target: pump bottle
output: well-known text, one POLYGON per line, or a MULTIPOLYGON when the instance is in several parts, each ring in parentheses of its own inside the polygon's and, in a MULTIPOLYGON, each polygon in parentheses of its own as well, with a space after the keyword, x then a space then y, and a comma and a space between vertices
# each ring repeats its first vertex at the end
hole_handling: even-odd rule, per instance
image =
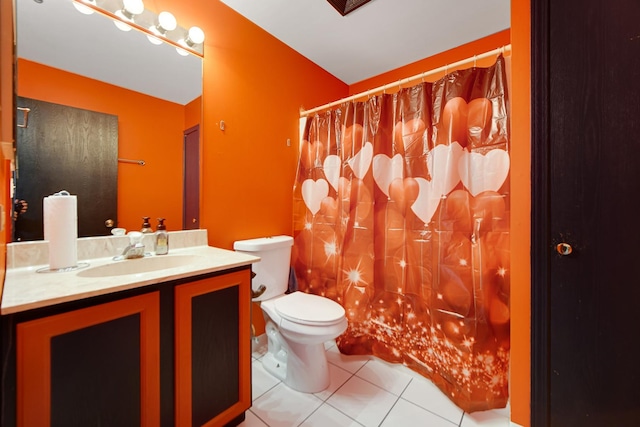
POLYGON ((168 253, 169 242, 169 238, 168 233, 164 224, 164 218, 158 218, 158 224, 156 228, 155 235, 155 255, 163 255, 168 253))
POLYGON ((143 217, 143 223, 141 228, 141 232, 144 234, 149 233, 153 233, 149 220, 149 217, 143 217))

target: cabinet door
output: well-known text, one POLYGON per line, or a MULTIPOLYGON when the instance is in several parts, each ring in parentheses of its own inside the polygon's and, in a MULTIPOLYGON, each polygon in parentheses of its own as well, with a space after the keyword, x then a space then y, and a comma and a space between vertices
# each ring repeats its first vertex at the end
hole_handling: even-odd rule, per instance
POLYGON ((159 370, 159 293, 150 293, 17 324, 17 425, 27 427, 62 426, 66 427, 107 426, 155 427, 159 425, 160 403, 159 370))
POLYGON ((194 426, 217 426, 224 425, 242 415, 251 406, 250 306, 250 268, 178 286, 175 290, 175 301, 176 377, 175 381, 176 423, 177 427, 194 426))

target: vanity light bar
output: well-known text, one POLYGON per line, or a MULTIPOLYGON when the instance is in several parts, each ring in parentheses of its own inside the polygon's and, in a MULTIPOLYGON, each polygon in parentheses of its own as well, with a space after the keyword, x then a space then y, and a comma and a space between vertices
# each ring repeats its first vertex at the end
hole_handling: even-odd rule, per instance
POLYGON ((73 0, 74 6, 80 5, 82 9, 90 9, 109 17, 119 24, 128 26, 144 33, 150 38, 158 39, 174 46, 180 53, 184 52, 193 54, 200 57, 204 56, 203 50, 204 34, 200 28, 196 27, 192 27, 188 29, 176 24, 175 29, 163 28, 164 31, 158 31, 159 15, 145 8, 141 13, 133 15, 130 19, 123 19, 118 15, 122 10, 122 0, 73 0), (194 41, 188 36, 194 32, 202 36, 194 41))

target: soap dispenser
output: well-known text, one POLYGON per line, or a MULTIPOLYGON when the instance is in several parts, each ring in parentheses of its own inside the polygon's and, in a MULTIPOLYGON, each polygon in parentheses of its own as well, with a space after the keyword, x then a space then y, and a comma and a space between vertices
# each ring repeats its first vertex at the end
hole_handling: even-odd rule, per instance
POLYGON ((143 223, 141 228, 141 232, 144 233, 153 233, 153 231, 152 229, 149 221, 150 217, 143 217, 143 223))
POLYGON ((164 218, 158 218, 158 224, 155 233, 155 255, 163 255, 168 253, 169 239, 168 233, 164 224, 164 218))

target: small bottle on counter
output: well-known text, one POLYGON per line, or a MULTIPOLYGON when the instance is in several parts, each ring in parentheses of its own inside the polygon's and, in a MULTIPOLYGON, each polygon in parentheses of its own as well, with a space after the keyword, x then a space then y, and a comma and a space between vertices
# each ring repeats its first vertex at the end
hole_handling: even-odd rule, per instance
POLYGON ((152 229, 149 221, 150 217, 142 217, 143 219, 143 223, 141 228, 141 232, 144 233, 153 233, 153 231, 152 229))
POLYGON ((155 233, 155 255, 163 255, 168 253, 169 242, 169 238, 168 233, 164 224, 164 218, 158 218, 158 224, 155 233))

